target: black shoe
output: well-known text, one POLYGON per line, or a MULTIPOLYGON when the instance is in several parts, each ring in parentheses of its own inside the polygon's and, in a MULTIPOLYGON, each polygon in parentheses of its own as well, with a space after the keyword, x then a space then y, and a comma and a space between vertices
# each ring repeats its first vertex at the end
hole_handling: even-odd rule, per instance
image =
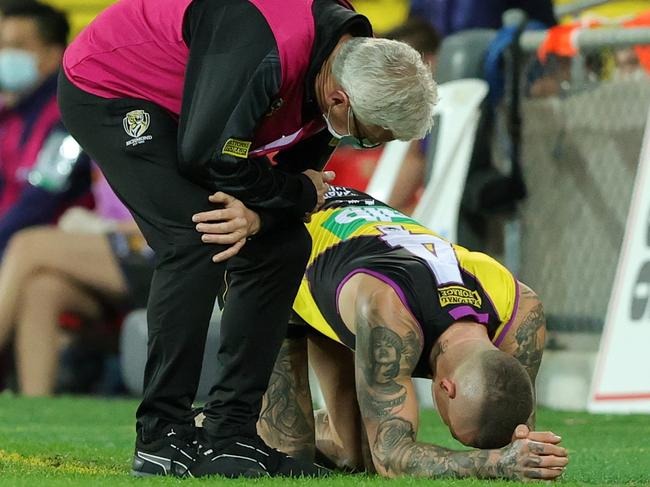
POLYGON ((197 477, 215 475, 219 475, 231 478, 236 477, 246 477, 250 478, 282 476, 291 477, 324 477, 330 472, 326 469, 311 463, 293 458, 283 453, 269 447, 258 437, 237 437, 227 442, 215 443, 203 435, 202 444, 197 446, 197 460, 191 468, 191 475, 197 477))
POLYGON ((163 438, 147 443, 137 441, 132 466, 132 476, 148 476, 159 475, 183 477, 191 476, 190 469, 195 462, 196 450, 192 444, 195 432, 193 427, 177 427, 171 426, 165 430, 163 438))

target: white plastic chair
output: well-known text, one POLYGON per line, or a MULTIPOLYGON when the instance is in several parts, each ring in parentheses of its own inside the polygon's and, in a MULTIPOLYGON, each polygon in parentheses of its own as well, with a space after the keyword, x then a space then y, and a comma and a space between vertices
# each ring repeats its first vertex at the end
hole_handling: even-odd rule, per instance
POLYGON ((487 83, 479 79, 462 79, 441 84, 438 88, 439 100, 436 110, 440 118, 431 177, 413 215, 416 220, 452 242, 456 242, 459 210, 475 139, 477 126, 480 112, 479 108, 488 91, 487 83))
POLYGON ((384 148, 379 159, 375 170, 368 184, 366 192, 374 198, 381 201, 387 202, 394 188, 399 173, 410 145, 410 142, 396 140, 387 143, 384 148))

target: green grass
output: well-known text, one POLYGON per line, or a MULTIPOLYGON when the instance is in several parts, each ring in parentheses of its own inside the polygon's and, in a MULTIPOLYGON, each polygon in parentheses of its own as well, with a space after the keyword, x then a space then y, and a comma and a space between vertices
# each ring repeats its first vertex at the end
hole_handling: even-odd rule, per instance
MULTIPOLYGON (((362 475, 349 476, 339 475, 325 480, 221 480, 156 478, 140 479, 130 477, 128 473, 133 444, 133 418, 136 401, 67 397, 52 399, 28 399, 0 394, 0 485, 17 486, 81 485, 86 486, 163 486, 180 484, 184 486, 225 484, 234 486, 251 485, 262 487, 291 485, 300 486, 314 484, 339 487, 394 486, 452 486, 501 485, 514 486, 520 484, 512 482, 467 480, 436 481, 417 479, 386 480, 362 475)), ((559 483, 563 486, 586 485, 650 485, 650 416, 602 416, 541 410, 538 415, 539 428, 551 430, 563 436, 563 444, 569 449, 571 462, 564 477, 559 483)), ((459 446, 449 436, 434 412, 423 412, 420 439, 455 448, 459 446)))

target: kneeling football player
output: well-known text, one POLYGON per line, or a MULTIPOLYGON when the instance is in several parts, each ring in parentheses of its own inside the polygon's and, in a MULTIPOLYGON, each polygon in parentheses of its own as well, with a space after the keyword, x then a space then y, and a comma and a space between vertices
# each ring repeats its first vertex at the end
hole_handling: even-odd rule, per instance
POLYGON ((308 227, 313 241, 311 257, 294 304, 293 324, 281 350, 264 401, 258 429, 269 444, 291 455, 320 460, 343 469, 375 471, 384 476, 463 477, 529 479, 556 479, 568 463, 567 453, 554 433, 534 431, 534 382, 541 361, 545 335, 545 319, 539 298, 493 258, 452 244, 406 216, 363 193, 333 185, 321 210, 313 215, 308 227), (456 451, 417 441, 418 405, 412 377, 432 378, 432 393, 439 414, 454 438, 475 450, 456 451), (313 414, 307 371, 307 359, 317 375, 325 401, 326 409, 313 414))

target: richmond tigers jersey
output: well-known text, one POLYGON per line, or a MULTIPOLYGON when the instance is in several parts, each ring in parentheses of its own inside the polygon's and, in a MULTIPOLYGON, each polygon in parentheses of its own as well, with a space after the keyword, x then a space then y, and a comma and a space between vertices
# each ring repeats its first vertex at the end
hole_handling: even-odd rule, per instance
POLYGON ((425 376, 430 372, 427 360, 433 344, 446 329, 459 319, 472 320, 487 327, 490 338, 497 345, 501 342, 513 318, 518 298, 516 281, 508 270, 489 256, 450 243, 410 218, 363 193, 347 188, 332 186, 326 197, 325 205, 313 217, 307 226, 312 238, 312 252, 293 307, 295 313, 311 327, 352 349, 356 339, 340 318, 338 306, 338 295, 343 285, 356 273, 369 274, 389 284, 420 324, 426 344, 414 375, 425 376))

